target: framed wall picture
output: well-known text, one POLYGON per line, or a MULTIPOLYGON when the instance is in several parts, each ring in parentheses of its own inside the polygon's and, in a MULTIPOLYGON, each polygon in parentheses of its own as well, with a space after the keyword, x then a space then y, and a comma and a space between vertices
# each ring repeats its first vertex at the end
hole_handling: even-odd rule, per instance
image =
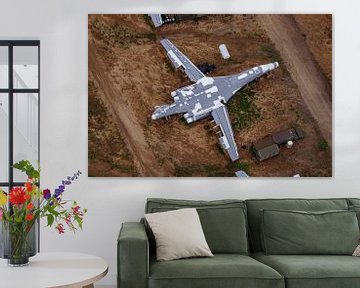
POLYGON ((294 177, 332 177, 332 14, 326 14, 89 14, 88 19, 88 169, 90 177, 294 177))

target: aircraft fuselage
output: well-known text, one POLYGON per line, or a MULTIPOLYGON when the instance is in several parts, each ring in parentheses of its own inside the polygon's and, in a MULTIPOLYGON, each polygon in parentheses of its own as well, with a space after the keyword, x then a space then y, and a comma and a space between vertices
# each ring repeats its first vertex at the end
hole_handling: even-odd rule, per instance
POLYGON ((266 73, 278 67, 278 62, 268 64, 254 67, 238 74, 228 76, 210 77, 204 77, 192 84, 178 89, 172 92, 171 95, 174 101, 171 105, 163 105, 156 108, 152 115, 152 119, 154 120, 176 114, 180 114, 182 113, 188 124, 210 115, 213 110, 228 102, 235 93, 244 86, 266 73))

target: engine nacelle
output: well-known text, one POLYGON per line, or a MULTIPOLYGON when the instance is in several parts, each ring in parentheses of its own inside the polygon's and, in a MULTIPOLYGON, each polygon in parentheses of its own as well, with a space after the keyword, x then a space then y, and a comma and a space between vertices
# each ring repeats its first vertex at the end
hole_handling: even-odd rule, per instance
POLYGON ((189 113, 186 113, 182 116, 186 119, 187 123, 190 123, 194 121, 193 117, 191 117, 189 113))
POLYGON ((204 118, 210 115, 210 113, 206 112, 202 112, 204 113, 198 114, 193 116, 193 120, 196 121, 204 118))

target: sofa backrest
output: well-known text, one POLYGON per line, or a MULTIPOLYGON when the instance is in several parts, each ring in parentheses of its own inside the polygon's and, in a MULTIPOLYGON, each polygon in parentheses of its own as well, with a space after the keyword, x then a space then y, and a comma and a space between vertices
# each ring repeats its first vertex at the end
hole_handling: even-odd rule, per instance
POLYGON ((347 199, 349 207, 354 206, 360 207, 360 199, 358 198, 349 198, 347 199))
POLYGON ((348 210, 348 199, 255 199, 253 200, 246 200, 246 202, 248 217, 250 245, 251 251, 254 252, 262 251, 261 238, 261 231, 260 227, 261 223, 261 216, 260 211, 266 209, 292 210, 303 211, 320 211, 343 210, 348 210))
MULTIPOLYGON (((153 213, 162 212, 184 208, 196 208, 198 212, 206 240, 210 248, 213 253, 225 253, 248 254, 249 250, 247 227, 247 217, 245 201, 241 200, 225 200, 205 201, 183 200, 151 198, 147 200, 145 212, 148 213, 153 213)), ((147 231, 151 249, 152 253, 155 245, 151 230, 147 226, 147 231)))
POLYGON ((359 227, 360 229, 360 199, 358 198, 348 198, 347 201, 348 199, 349 210, 355 211, 357 215, 359 227))

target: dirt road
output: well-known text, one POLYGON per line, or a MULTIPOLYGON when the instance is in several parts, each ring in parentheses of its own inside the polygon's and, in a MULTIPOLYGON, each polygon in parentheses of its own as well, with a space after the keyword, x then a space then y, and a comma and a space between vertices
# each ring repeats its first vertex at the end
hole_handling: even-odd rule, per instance
POLYGON ((306 43, 297 26, 295 21, 291 15, 258 15, 259 19, 271 40, 272 40, 280 53, 293 79, 297 85, 305 103, 313 117, 317 122, 322 135, 331 147, 332 139, 332 105, 331 88, 327 80, 318 67, 306 43))
POLYGON ((106 71, 104 64, 98 56, 96 45, 97 44, 89 42, 89 66, 95 83, 103 93, 100 94, 107 107, 126 142, 127 147, 133 156, 136 168, 141 176, 162 176, 167 175, 169 168, 164 165, 160 168, 157 164, 157 161, 147 143, 141 126, 138 122, 135 115, 132 113, 131 109, 127 109, 119 100, 120 91, 117 91, 106 71))

